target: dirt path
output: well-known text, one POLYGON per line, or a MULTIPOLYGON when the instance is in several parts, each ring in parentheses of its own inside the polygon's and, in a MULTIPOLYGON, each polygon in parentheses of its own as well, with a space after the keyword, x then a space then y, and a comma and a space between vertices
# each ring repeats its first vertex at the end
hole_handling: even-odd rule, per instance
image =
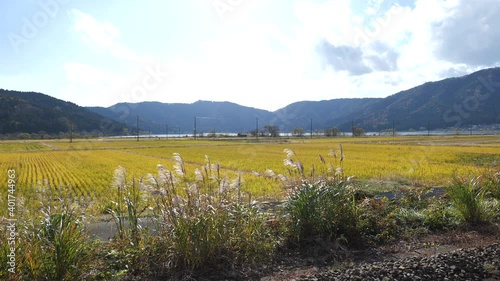
POLYGON ((60 150, 60 148, 50 144, 43 142, 41 144, 46 146, 52 150, 60 150))
MULTIPOLYGON (((91 222, 87 224, 87 229, 90 236, 96 239, 104 241, 109 241, 117 232, 117 227, 116 223, 114 219, 110 218, 110 219, 98 221, 96 222, 91 222)), ((152 231, 155 231, 151 228, 153 228, 154 224, 151 218, 139 218, 139 224, 144 228, 148 228, 152 231)), ((126 218, 124 221, 125 225, 128 225, 128 221, 126 218)))

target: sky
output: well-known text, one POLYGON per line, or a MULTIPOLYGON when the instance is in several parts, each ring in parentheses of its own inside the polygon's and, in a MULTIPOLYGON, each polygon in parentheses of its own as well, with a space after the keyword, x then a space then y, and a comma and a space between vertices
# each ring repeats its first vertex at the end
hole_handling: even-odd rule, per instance
POLYGON ((199 100, 232 102, 242 105, 273 111, 294 102, 306 100, 316 101, 342 98, 385 97, 430 81, 465 75, 481 69, 500 66, 500 0, 402 0, 398 1, 378 0, 148 0, 141 1, 122 0, 0 0, 0 89, 39 92, 83 106, 109 106, 122 102, 158 101, 168 103, 191 103, 199 100))

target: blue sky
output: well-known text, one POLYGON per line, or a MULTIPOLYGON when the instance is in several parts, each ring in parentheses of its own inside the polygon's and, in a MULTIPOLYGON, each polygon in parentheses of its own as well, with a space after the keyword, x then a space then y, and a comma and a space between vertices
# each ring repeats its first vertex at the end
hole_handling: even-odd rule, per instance
POLYGON ((143 1, 119 0, 20 0, 0 2, 0 88, 25 91, 36 91, 85 106, 108 106, 121 102, 152 101, 190 103, 199 100, 228 101, 273 111, 296 101, 341 98, 384 97, 426 82, 467 74, 483 68, 498 66, 500 62, 500 0, 457 1, 406 0, 402 1, 370 0, 354 0, 147 0, 143 1))

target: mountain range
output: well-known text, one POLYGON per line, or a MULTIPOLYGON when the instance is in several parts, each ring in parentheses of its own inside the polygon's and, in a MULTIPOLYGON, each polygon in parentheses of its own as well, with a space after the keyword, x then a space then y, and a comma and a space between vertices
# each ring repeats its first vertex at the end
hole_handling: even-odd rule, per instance
POLYGON ((244 133, 269 125, 278 126, 282 132, 289 132, 296 128, 302 128, 307 132, 311 126, 317 131, 335 127, 342 131, 349 131, 354 127, 360 127, 367 131, 378 131, 395 128, 400 131, 413 129, 464 128, 481 124, 500 124, 500 68, 489 68, 464 76, 428 83, 382 98, 335 99, 320 101, 304 101, 293 103, 274 112, 243 106, 229 102, 198 101, 191 104, 151 102, 131 103, 121 103, 108 107, 81 107, 70 102, 62 101, 40 93, 11 91, 0 89, 0 134, 19 133, 19 132, 32 133, 43 131, 50 133, 66 132, 72 129, 79 132, 91 132, 107 135, 133 134, 138 126, 140 131, 161 134, 167 133, 192 134, 195 127, 198 132, 211 132, 244 133))
POLYGON ((139 128, 157 133, 165 133, 170 126, 172 133, 178 127, 182 133, 192 133, 196 117, 197 132, 207 132, 213 130, 217 132, 247 132, 256 129, 258 120, 260 127, 267 125, 277 125, 282 132, 288 132, 296 128, 304 128, 307 132, 312 123, 315 130, 335 127, 342 131, 350 131, 352 127, 360 127, 368 131, 377 131, 394 128, 401 131, 413 129, 428 128, 432 129, 453 127, 458 128, 481 124, 500 124, 500 67, 482 70, 465 76, 431 82, 382 98, 335 99, 320 101, 304 101, 293 103, 283 108, 273 112, 241 106, 230 102, 220 102, 200 101, 190 104, 174 104, 153 102, 131 103, 121 103, 108 108, 92 107, 91 110, 113 120, 123 122, 131 126, 137 126, 137 116, 139 116, 139 128))

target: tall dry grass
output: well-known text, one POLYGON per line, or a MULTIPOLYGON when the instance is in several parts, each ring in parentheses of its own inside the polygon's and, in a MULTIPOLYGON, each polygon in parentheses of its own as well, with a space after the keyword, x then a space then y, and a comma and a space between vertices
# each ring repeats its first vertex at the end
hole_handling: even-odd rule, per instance
MULTIPOLYGON (((16 257, 16 265, 13 273, 7 271, 4 253, 8 252, 13 245, 9 245, 6 239, 0 239, 1 264, 0 276, 1 280, 79 280, 85 278, 93 267, 93 253, 96 244, 94 240, 89 239, 83 220, 84 216, 65 198, 59 198, 45 192, 36 193, 39 199, 40 207, 38 215, 34 216, 25 210, 23 204, 19 204, 18 215, 16 225, 17 236, 15 241, 16 257)), ((0 233, 2 237, 7 237, 6 229, 2 226, 0 233)), ((39 190, 50 190, 49 186, 42 186, 39 190)))
MULTIPOLYGON (((147 200, 150 214, 154 222, 152 229, 140 233, 142 243, 122 243, 118 244, 121 251, 133 253, 125 266, 135 267, 139 264, 151 272, 163 271, 166 275, 171 270, 196 271, 206 267, 220 270, 237 265, 260 263, 271 258, 280 238, 273 234, 273 230, 268 223, 272 216, 270 213, 261 211, 254 202, 248 200, 249 196, 242 191, 243 179, 241 173, 234 179, 230 179, 221 173, 220 164, 212 162, 207 155, 206 164, 195 170, 193 174, 189 175, 181 155, 173 154, 174 163, 172 171, 159 164, 156 176, 151 174, 138 182, 139 189, 147 200), (153 241, 155 245, 146 245, 145 241, 153 241), (148 260, 147 255, 154 258, 148 260)), ((125 226, 116 213, 117 226, 124 228, 123 233, 128 233, 126 229, 135 225, 125 226)), ((133 183, 129 182, 124 184, 115 184, 122 190, 129 190, 133 183)), ((127 210, 134 209, 135 203, 126 205, 123 209, 122 214, 127 210)), ((135 221, 135 213, 129 211, 129 221, 135 221)), ((125 173, 122 168, 118 168, 116 174, 121 175, 125 173)), ((131 194, 126 193, 123 201, 128 202, 131 194)), ((116 241, 126 236, 119 234, 116 241)), ((122 175, 119 182, 125 182, 122 175)))

